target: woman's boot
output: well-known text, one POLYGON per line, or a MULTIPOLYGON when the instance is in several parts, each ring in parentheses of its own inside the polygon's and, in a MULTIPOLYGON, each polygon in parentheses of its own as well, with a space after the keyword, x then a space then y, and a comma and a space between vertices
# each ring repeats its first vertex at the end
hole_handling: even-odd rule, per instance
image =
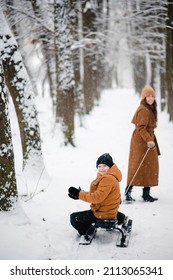
POLYGON ((144 187, 143 189, 143 193, 142 198, 145 200, 143 201, 149 202, 153 202, 159 199, 155 198, 154 199, 151 195, 150 197, 150 187, 144 187))
POLYGON ((126 201, 130 203, 135 201, 135 199, 133 199, 131 195, 132 189, 134 187, 130 186, 127 186, 125 191, 126 201))

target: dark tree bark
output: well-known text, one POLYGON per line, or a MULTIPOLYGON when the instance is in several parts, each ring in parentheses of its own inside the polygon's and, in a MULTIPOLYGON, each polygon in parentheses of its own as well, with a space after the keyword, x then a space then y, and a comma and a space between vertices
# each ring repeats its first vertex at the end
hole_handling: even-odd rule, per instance
POLYGON ((136 92, 140 93, 142 88, 145 86, 146 82, 146 64, 145 57, 136 56, 133 60, 132 62, 133 62, 134 81, 134 84, 136 92))
POLYGON ((2 210, 6 211, 10 209, 14 204, 17 200, 18 196, 17 191, 16 179, 15 174, 14 157, 12 141, 10 122, 9 117, 8 106, 7 93, 5 89, 4 75, 3 71, 2 62, 0 59, 0 89, 1 87, 0 96, 0 211, 2 210))
MULTIPOLYGON (((46 26, 40 24, 37 29, 37 33, 38 35, 37 39, 41 44, 41 51, 43 55, 44 59, 44 63, 46 71, 45 77, 48 82, 50 95, 51 96, 53 101, 53 105, 55 105, 54 103, 56 95, 56 83, 55 79, 56 75, 55 62, 54 45, 53 34, 49 29, 44 27, 46 26)), ((31 2, 35 16, 40 22, 44 22, 44 15, 42 15, 42 11, 41 13, 42 8, 40 4, 37 0, 32 0, 31 2)))
POLYGON ((4 17, 2 15, 0 22, 4 28, 0 33, 3 44, 3 48, 1 48, 0 52, 6 85, 13 100, 20 130, 20 134, 22 146, 24 167, 28 160, 30 160, 34 157, 42 161, 41 141, 40 137, 39 126, 36 108, 35 108, 33 92, 26 70, 23 64, 21 56, 17 48, 16 42, 13 37, 7 25, 4 17))
POLYGON ((57 90, 56 113, 56 122, 59 122, 62 126, 64 137, 64 141, 65 145, 72 144, 70 145, 74 146, 74 115, 75 111, 74 100, 74 72, 72 59, 71 44, 71 40, 70 25, 69 21, 70 17, 69 15, 70 9, 70 4, 69 0, 60 1, 54 0, 54 10, 55 38, 56 59, 57 81, 57 90))
POLYGON ((83 1, 82 5, 83 17, 83 32, 85 40, 84 51, 84 79, 83 83, 84 89, 84 94, 85 110, 87 114, 91 111, 94 105, 95 96, 97 96, 97 73, 98 67, 97 69, 96 52, 97 48, 96 39, 96 30, 97 32, 96 25, 96 10, 95 6, 91 4, 88 8, 87 3, 87 1, 83 1))
POLYGON ((83 87, 83 62, 82 64, 83 58, 83 50, 80 45, 80 41, 82 40, 82 33, 83 29, 82 24, 82 17, 81 4, 82 4, 80 0, 70 0, 70 30, 72 35, 73 45, 74 46, 72 50, 72 58, 74 71, 75 89, 75 111, 78 115, 82 124, 82 118, 85 112, 84 108, 83 87))
POLYGON ((167 106, 170 120, 173 121, 173 4, 169 2, 168 7, 167 28, 166 29, 166 72, 167 98, 167 106))

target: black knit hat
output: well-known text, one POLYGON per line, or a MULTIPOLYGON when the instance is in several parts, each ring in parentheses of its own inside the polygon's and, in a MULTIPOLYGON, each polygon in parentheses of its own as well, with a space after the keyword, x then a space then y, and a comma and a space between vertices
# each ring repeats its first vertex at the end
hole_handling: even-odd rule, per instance
POLYGON ((108 154, 110 153, 106 153, 102 155, 97 159, 96 166, 97 168, 99 164, 105 164, 109 167, 111 168, 113 165, 114 164, 113 161, 112 157, 108 154))

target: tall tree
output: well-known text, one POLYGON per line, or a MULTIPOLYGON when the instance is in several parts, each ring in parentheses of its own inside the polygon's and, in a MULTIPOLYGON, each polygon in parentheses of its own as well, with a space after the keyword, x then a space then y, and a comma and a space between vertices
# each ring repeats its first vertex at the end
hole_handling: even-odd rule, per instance
POLYGON ((8 25, 2 13, 1 12, 0 23, 1 28, 0 32, 2 47, 0 52, 4 74, 5 79, 5 83, 8 88, 14 104, 20 130, 20 134, 22 146, 24 167, 28 162, 37 160, 42 161, 41 141, 37 113, 35 105, 32 87, 21 57, 20 53, 18 51, 17 45, 15 40, 9 29, 8 25))
MULTIPOLYGON (((36 27, 33 31, 34 36, 36 36, 36 41, 39 42, 42 55, 43 55, 43 63, 45 71, 45 78, 48 82, 49 88, 50 97, 51 95, 53 102, 53 106, 55 100, 56 94, 56 90, 55 86, 56 84, 55 80, 56 74, 55 64, 54 45, 54 33, 53 28, 49 27, 53 24, 53 21, 51 21, 50 14, 51 14, 48 10, 49 7, 45 2, 43 6, 38 0, 31 0, 32 8, 33 6, 33 11, 38 23, 37 22, 36 27), (49 23, 51 22, 52 24, 49 23)), ((52 14, 52 18, 53 20, 53 16, 52 14)))
POLYGON ((64 141, 65 145, 70 144, 74 146, 74 115, 75 111, 74 100, 74 72, 72 60, 71 42, 70 24, 69 19, 70 21, 69 11, 70 13, 70 0, 63 0, 65 1, 58 0, 54 0, 54 13, 55 35, 55 42, 56 58, 57 80, 57 88, 56 119, 57 123, 59 122, 62 126, 64 137, 64 141))
POLYGON ((167 105, 168 111, 170 118, 171 121, 173 121, 173 4, 169 2, 168 5, 167 27, 166 30, 166 72, 167 98, 167 105))
POLYGON ((82 2, 83 24, 83 35, 85 40, 84 51, 84 79, 83 83, 84 91, 84 95, 85 109, 87 114, 91 111, 94 105, 94 101, 96 96, 97 96, 97 80, 96 82, 97 74, 97 64, 96 55, 97 51, 96 32, 97 31, 96 26, 96 15, 97 7, 96 0, 94 1, 89 1, 85 0, 82 2))
POLYGON ((74 71, 75 89, 75 111, 78 115, 82 125, 82 118, 85 113, 84 106, 83 85, 84 76, 83 65, 83 47, 82 42, 83 38, 82 11, 81 3, 82 4, 80 0, 70 0, 70 28, 72 36, 72 58, 74 71))
POLYGON ((37 42, 39 41, 34 38, 33 37, 32 28, 36 28, 36 24, 34 24, 34 20, 33 19, 34 15, 31 11, 31 4, 29 1, 23 0, 22 3, 18 1, 12 0, 8 0, 4 1, 3 0, 1 1, 4 2, 4 9, 7 21, 11 31, 12 31, 19 47, 21 51, 20 53, 23 61, 27 70, 27 72, 32 83, 32 87, 34 91, 34 94, 38 95, 38 86, 36 80, 36 76, 29 62, 32 58, 33 50, 32 52, 31 45, 33 49, 36 41, 37 42), (26 18, 26 11, 30 11, 28 13, 27 21, 26 18), (28 52, 28 46, 30 43, 30 47, 31 51, 29 50, 28 52), (28 39, 28 33, 30 34, 28 39), (24 32, 25 29, 25 34, 24 32), (27 29, 27 34, 26 32, 27 29))
MULTIPOLYGON (((0 211, 5 210, 6 211, 10 209, 17 200, 18 195, 17 190, 16 179, 15 174, 14 157, 12 141, 11 129, 10 124, 9 113, 8 108, 7 93, 5 85, 3 69, 2 65, 2 61, 0 58, 0 211)), ((0 41, 2 38, 2 36, 0 36, 0 41)), ((0 29, 0 31, 2 26, 1 24, 0 29)))

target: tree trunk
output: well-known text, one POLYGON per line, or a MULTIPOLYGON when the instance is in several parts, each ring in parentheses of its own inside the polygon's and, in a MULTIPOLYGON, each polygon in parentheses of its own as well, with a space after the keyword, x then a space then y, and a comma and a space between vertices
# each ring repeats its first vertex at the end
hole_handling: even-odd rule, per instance
MULTIPOLYGON (((37 118, 37 114, 33 98, 33 94, 30 83, 27 79, 27 75, 24 77, 19 75, 19 69, 25 72, 21 58, 18 53, 16 45, 12 45, 10 49, 10 53, 8 53, 8 56, 4 56, 2 61, 3 65, 5 78, 5 82, 8 88, 14 104, 20 130, 21 141, 22 145, 23 157, 23 163, 24 167, 29 158, 37 154, 39 158, 42 156, 41 147, 41 143, 39 130, 39 126, 37 118), (19 59, 16 61, 14 56, 18 54, 19 59)), ((10 44, 11 37, 6 36, 5 42, 8 46, 8 39, 10 44)))
MULTIPOLYGON (((55 83, 56 85, 55 76, 56 76, 55 72, 55 55, 53 51, 54 46, 53 45, 53 36, 52 32, 51 32, 43 26, 39 24, 38 28, 39 32, 38 33, 38 39, 37 37, 38 42, 41 42, 41 49, 44 59, 44 64, 46 68, 46 74, 45 76, 48 81, 50 95, 52 98, 53 104, 55 107, 55 100, 56 92, 55 83)), ((40 20, 43 22, 44 22, 44 16, 41 12, 41 3, 37 0, 32 0, 31 2, 35 16, 40 20)), ((44 96, 44 92, 43 90, 43 94, 44 96)))
POLYGON ((71 43, 71 38, 69 22, 70 3, 69 0, 60 1, 54 0, 54 12, 55 20, 54 18, 55 30, 55 37, 56 59, 57 81, 57 90, 56 113, 56 122, 60 122, 62 126, 64 137, 64 145, 70 144, 74 147, 74 116, 75 112, 74 99, 74 72, 72 60, 71 43))
POLYGON ((20 134, 22 146, 24 167, 28 160, 35 156, 42 159, 41 143, 40 137, 39 126, 37 116, 37 112, 35 107, 34 100, 33 91, 25 68, 24 67, 20 53, 18 52, 16 42, 11 33, 4 17, 2 13, 0 19, 0 25, 4 28, 0 30, 1 40, 3 42, 2 47, 0 51, 2 62, 5 80, 5 82, 12 97, 15 108, 19 126, 20 130, 20 134))
POLYGON ((141 89, 145 86, 146 82, 146 67, 145 58, 143 57, 136 56, 133 60, 133 67, 134 77, 134 81, 135 91, 139 93, 141 93, 141 89))
POLYGON ((83 122, 82 118, 85 113, 84 106, 84 95, 83 90, 84 92, 83 85, 84 76, 83 61, 83 48, 80 47, 80 41, 81 43, 83 39, 83 35, 82 14, 82 4, 80 0, 70 0, 70 7, 71 11, 70 16, 70 24, 71 32, 73 39, 73 46, 75 46, 72 51, 73 61, 74 70, 75 88, 75 111, 78 115, 80 120, 81 127, 83 122))
POLYGON ((97 96, 97 72, 98 70, 96 58, 96 52, 97 48, 96 41, 96 28, 95 24, 96 16, 96 11, 95 9, 91 7, 89 8, 85 6, 87 1, 82 2, 83 18, 83 27, 85 42, 86 42, 84 48, 84 94, 85 110, 87 114, 93 109, 95 97, 97 96))
POLYGON ((10 122, 9 118, 8 105, 7 97, 5 89, 4 76, 3 69, 1 61, 0 62, 0 79, 1 83, 0 102, 0 211, 3 210, 7 211, 11 208, 13 204, 17 201, 18 194, 17 193, 17 188, 15 174, 14 158, 12 140, 10 122))
POLYGON ((166 68, 167 94, 167 106, 170 120, 173 121, 173 20, 173 6, 170 2, 170 4, 168 4, 168 15, 167 19, 166 38, 166 68))
POLYGON ((165 111, 164 110, 166 106, 166 82, 165 67, 165 61, 162 61, 160 64, 160 83, 161 99, 161 111, 165 111))

